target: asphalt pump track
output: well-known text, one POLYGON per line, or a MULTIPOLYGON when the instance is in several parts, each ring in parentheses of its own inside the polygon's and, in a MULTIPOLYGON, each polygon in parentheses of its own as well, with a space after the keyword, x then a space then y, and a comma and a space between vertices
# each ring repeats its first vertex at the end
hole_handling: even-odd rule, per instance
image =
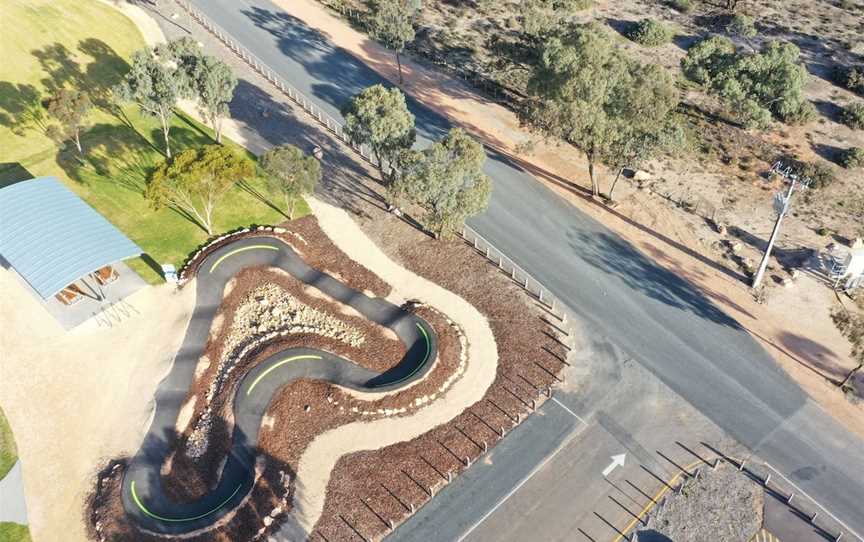
POLYGON ((278 238, 266 236, 243 238, 215 249, 200 264, 197 272, 196 303, 183 343, 170 372, 156 390, 154 418, 141 447, 131 461, 123 476, 122 499, 125 511, 139 527, 155 533, 182 534, 206 528, 240 505, 253 488, 257 440, 263 417, 274 395, 284 386, 298 379, 313 379, 364 392, 387 392, 403 388, 420 379, 430 370, 437 351, 437 338, 429 323, 382 298, 373 298, 308 265, 292 248, 278 238), (222 301, 226 284, 241 271, 253 267, 275 267, 286 271, 300 281, 355 309, 367 319, 393 330, 406 347, 406 354, 397 365, 383 373, 376 373, 326 351, 308 348, 288 348, 266 358, 243 375, 234 393, 233 413, 234 423, 231 446, 217 485, 201 498, 187 503, 175 502, 164 493, 160 470, 176 439, 175 427, 179 412, 194 378, 195 370, 207 344, 213 320, 222 301))

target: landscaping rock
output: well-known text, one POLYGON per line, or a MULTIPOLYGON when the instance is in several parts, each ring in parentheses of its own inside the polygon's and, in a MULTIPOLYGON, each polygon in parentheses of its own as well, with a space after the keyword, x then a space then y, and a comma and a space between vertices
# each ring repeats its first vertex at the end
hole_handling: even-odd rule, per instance
MULTIPOLYGON (((211 404, 234 367, 251 349, 274 336, 289 333, 311 333, 334 339, 354 347, 360 347, 365 341, 364 334, 334 317, 300 302, 276 283, 265 283, 248 293, 235 312, 233 323, 223 347, 225 353, 219 363, 218 370, 205 398, 205 409, 197 421, 186 443, 185 455, 194 459, 202 457, 207 451, 212 424, 211 404)), ((304 411, 309 412, 310 408, 308 404, 304 411)))
POLYGON ((750 541, 762 525, 763 490, 744 474, 724 463, 717 471, 703 468, 699 479, 690 481, 679 494, 671 494, 649 516, 648 526, 639 532, 648 539, 646 531, 653 531, 661 534, 676 542, 702 542, 711 540, 750 541))
POLYGON ((650 180, 654 177, 649 172, 641 170, 637 170, 633 175, 633 180, 638 182, 650 180))

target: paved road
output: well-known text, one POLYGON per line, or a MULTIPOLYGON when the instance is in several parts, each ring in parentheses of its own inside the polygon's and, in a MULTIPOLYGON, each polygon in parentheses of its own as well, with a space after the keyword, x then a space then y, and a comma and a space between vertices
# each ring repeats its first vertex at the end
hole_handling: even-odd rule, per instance
POLYGON ((486 460, 477 462, 394 532, 388 542, 419 542, 429 540, 492 542, 539 540, 546 542, 608 541, 616 534, 611 526, 623 530, 661 488, 657 478, 668 480, 678 473, 675 464, 686 467, 701 459, 714 457, 700 442, 707 442, 729 453, 737 452, 719 429, 639 364, 629 361, 607 345, 595 344, 572 358, 573 365, 564 372, 567 383, 541 408, 492 449, 486 460), (625 464, 613 470, 607 478, 601 475, 613 455, 626 453, 625 464), (492 506, 478 515, 477 502, 492 502, 492 506))
MULTIPOLYGON (((259 427, 272 396, 287 383, 301 378, 323 380, 361 391, 392 391, 423 377, 432 365, 426 362, 436 356, 437 342, 435 334, 424 320, 380 298, 372 298, 309 266, 286 244, 274 237, 252 237, 229 243, 213 251, 200 265, 196 284, 196 305, 183 343, 170 372, 157 388, 154 420, 141 446, 124 475, 122 496, 125 510, 141 527, 154 532, 175 534, 186 533, 208 526, 241 503, 253 486, 255 458, 259 427), (406 354, 393 368, 383 373, 373 372, 327 352, 308 348, 290 348, 274 354, 245 374, 238 385, 233 404, 234 426, 230 451, 217 486, 201 498, 185 504, 175 503, 162 491, 160 469, 176 438, 174 433, 177 417, 193 379, 195 369, 207 343, 213 319, 222 300, 226 283, 243 269, 255 266, 277 267, 356 310, 370 320, 393 330, 406 347, 406 354)), ((281 528, 285 539, 296 539, 297 526, 290 522, 281 528)))
MULTIPOLYGON (((558 299, 583 320, 592 333, 607 337, 730 435, 787 474, 858 532, 864 532, 864 444, 821 411, 737 322, 727 316, 687 281, 655 264, 622 239, 551 192, 503 156, 490 152, 485 171, 494 179, 494 191, 488 212, 470 222, 476 229, 547 286, 558 299)), ((265 0, 193 0, 198 8, 336 119, 339 107, 365 86, 387 82, 348 53, 331 45, 322 35, 265 0)), ((419 146, 440 135, 450 127, 447 120, 411 98, 408 104, 417 119, 419 146)), ((478 500, 474 504, 478 517, 488 504, 478 500)))

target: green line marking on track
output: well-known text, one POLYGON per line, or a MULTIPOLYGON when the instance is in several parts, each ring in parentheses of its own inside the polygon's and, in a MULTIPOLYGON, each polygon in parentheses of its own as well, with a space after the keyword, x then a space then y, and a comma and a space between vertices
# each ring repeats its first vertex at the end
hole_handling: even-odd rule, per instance
POLYGON ((257 384, 271 372, 282 365, 292 361, 304 359, 322 359, 321 356, 315 355, 310 355, 300 355, 287 358, 275 363, 270 367, 261 373, 252 383, 247 390, 246 395, 250 395, 257 384))
POLYGON ((209 272, 212 273, 217 267, 220 264, 227 258, 238 253, 250 250, 261 249, 265 249, 277 251, 280 249, 274 246, 266 245, 250 245, 250 246, 239 248, 227 253, 219 258, 212 266, 209 272))
POLYGON ((378 385, 375 387, 387 386, 399 383, 410 378, 425 366, 431 353, 431 343, 425 328, 418 323, 414 322, 423 336, 426 344, 426 353, 423 362, 416 367, 411 373, 396 381, 378 385))
POLYGON ((242 484, 238 485, 234 492, 221 503, 211 510, 203 514, 192 517, 184 518, 169 518, 157 515, 148 510, 141 501, 137 494, 134 479, 131 483, 131 492, 133 500, 142 512, 148 516, 161 521, 170 522, 188 522, 203 518, 212 514, 226 504, 240 491, 242 484))

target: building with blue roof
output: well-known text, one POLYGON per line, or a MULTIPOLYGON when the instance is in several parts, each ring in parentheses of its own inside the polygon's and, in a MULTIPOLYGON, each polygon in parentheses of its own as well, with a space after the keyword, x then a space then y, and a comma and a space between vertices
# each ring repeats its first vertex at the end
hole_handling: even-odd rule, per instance
POLYGON ((139 256, 143 250, 94 209, 54 177, 41 177, 0 188, 0 256, 44 299, 49 299, 74 282, 112 263, 139 256))
POLYGON ((6 267, 12 268, 55 316, 68 328, 102 309, 106 303, 118 301, 120 295, 127 295, 144 284, 140 278, 120 262, 143 254, 143 250, 93 208, 55 177, 41 177, 16 183, 0 188, 0 257, 6 267), (121 267, 127 278, 122 285, 103 288, 106 282, 118 278, 116 267, 121 267), (87 298, 92 299, 90 303, 78 303, 77 311, 81 315, 68 322, 73 310, 69 306, 87 298), (66 305, 58 314, 57 304, 66 305), (112 289, 114 295, 106 295, 104 291, 112 289))

